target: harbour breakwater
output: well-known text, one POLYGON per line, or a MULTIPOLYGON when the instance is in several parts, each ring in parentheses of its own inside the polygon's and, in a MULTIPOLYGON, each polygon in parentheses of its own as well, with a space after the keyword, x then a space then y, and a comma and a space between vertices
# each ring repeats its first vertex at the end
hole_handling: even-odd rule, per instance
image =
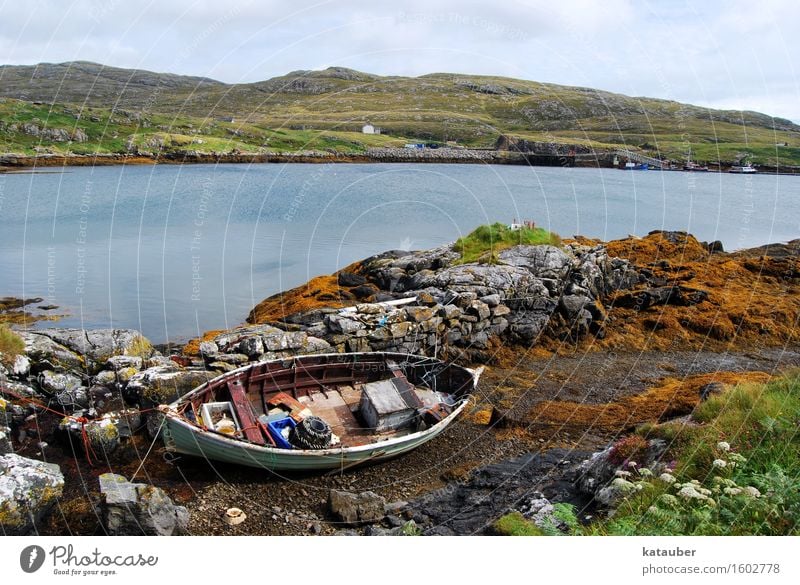
POLYGON ((555 148, 547 152, 534 153, 487 149, 449 148, 370 148, 363 152, 355 153, 310 150, 306 151, 253 153, 236 151, 223 153, 182 150, 159 153, 145 151, 132 153, 62 154, 46 154, 28 155, 9 153, 0 155, 0 171, 12 172, 19 169, 71 166, 98 166, 132 164, 212 164, 303 163, 432 163, 455 164, 496 164, 573 167, 577 166, 596 167, 612 167, 613 155, 608 153, 570 155, 559 153, 555 148))

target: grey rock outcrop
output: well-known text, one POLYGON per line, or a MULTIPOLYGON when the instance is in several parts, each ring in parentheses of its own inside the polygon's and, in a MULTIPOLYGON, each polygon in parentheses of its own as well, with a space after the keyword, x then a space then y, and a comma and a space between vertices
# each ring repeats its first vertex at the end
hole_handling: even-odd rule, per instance
POLYGON ((378 522, 384 519, 386 502, 384 498, 370 491, 359 493, 354 493, 336 490, 331 490, 329 494, 329 509, 331 513, 338 521, 351 526, 378 522))
POLYGON ((188 523, 188 513, 185 507, 175 505, 169 496, 160 488, 145 484, 129 482, 125 477, 107 472, 99 477, 100 491, 103 498, 102 506, 103 524, 109 535, 154 535, 165 536, 185 534, 188 523))
POLYGON ((93 330, 53 328, 19 332, 26 345, 25 353, 33 362, 32 368, 35 373, 48 369, 60 372, 70 371, 74 373, 93 374, 99 371, 108 360, 115 356, 124 356, 146 358, 152 356, 154 351, 150 343, 138 331, 126 329, 103 329, 93 330))
POLYGON ((11 439, 11 431, 10 427, 0 424, 0 456, 8 454, 14 452, 13 445, 11 439))
POLYGON ((220 353, 247 355, 250 360, 282 358, 300 353, 327 352, 393 351, 436 354, 442 357, 464 356, 474 361, 486 360, 495 337, 526 345, 534 345, 543 333, 549 332, 563 339, 577 339, 586 334, 604 335, 605 311, 601 303, 610 292, 633 286, 639 282, 640 274, 627 261, 609 257, 604 246, 586 246, 571 244, 561 248, 548 245, 511 247, 500 252, 495 264, 459 264, 460 255, 450 245, 419 252, 388 252, 363 260, 358 273, 339 274, 340 283, 365 282, 381 290, 373 297, 385 301, 409 298, 413 301, 401 307, 380 302, 362 303, 346 309, 318 309, 286 316, 283 324, 255 325, 235 329, 218 336, 202 352, 206 362, 221 368, 231 361, 218 358, 220 353))
POLYGON ((6 535, 25 535, 36 531, 36 526, 63 493, 64 477, 57 465, 26 458, 15 454, 6 454, 0 457, 0 529, 6 535))
POLYGON ((154 366, 137 373, 131 377, 125 388, 124 393, 128 402, 132 404, 138 404, 145 408, 151 408, 161 404, 166 404, 171 402, 212 378, 214 375, 204 370, 182 368, 173 362, 169 364, 154 366))
POLYGON ((136 431, 140 429, 144 423, 142 415, 137 409, 126 409, 107 413, 88 422, 82 422, 78 420, 78 415, 85 415, 89 413, 82 411, 78 411, 75 416, 63 419, 59 425, 59 430, 67 441, 72 444, 75 450, 82 452, 84 436, 88 439, 90 448, 95 456, 104 459, 116 451, 123 444, 127 443, 136 431))

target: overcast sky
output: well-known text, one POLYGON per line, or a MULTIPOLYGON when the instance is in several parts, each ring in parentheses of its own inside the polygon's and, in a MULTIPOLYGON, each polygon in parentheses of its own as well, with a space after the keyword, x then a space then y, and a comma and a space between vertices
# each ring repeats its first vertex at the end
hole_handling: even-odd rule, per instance
POLYGON ((714 107, 756 110, 800 122, 800 87, 795 63, 800 55, 800 3, 796 0, 755 1, 633 2, 625 0, 579 1, 467 0, 343 0, 314 2, 305 0, 201 0, 197 1, 131 0, 0 0, 0 62, 11 64, 89 60, 116 66, 206 76, 228 82, 253 82, 300 69, 316 69, 336 65, 384 75, 418 75, 437 71, 502 75, 546 82, 593 87, 639 96, 659 97, 714 107))

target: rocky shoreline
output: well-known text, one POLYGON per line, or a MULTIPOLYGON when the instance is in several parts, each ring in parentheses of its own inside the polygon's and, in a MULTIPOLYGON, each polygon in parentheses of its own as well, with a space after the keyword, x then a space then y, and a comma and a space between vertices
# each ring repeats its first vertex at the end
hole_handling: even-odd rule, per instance
MULTIPOLYGON (((613 168, 614 153, 572 154, 568 155, 559 152, 555 145, 551 145, 546 153, 521 152, 510 150, 455 148, 421 149, 391 148, 370 148, 361 153, 350 153, 331 151, 304 151, 256 153, 246 152, 224 152, 176 151, 160 153, 150 152, 78 154, 42 154, 30 155, 15 153, 0 154, 0 173, 17 173, 58 167, 91 166, 175 164, 221 164, 304 163, 317 164, 404 163, 475 164, 489 164, 594 168, 613 168)), ((797 167, 773 167, 761 165, 758 170, 763 174, 798 175, 800 171, 797 167)), ((720 172, 725 165, 734 163, 721 163, 720 172)))
POLYGON ((373 148, 359 154, 324 151, 308 151, 261 153, 234 152, 224 153, 210 153, 195 151, 182 151, 163 153, 140 152, 136 153, 102 153, 86 155, 74 154, 67 155, 51 154, 25 155, 9 153, 0 155, 0 172, 11 172, 23 169, 69 166, 94 166, 136 164, 212 164, 303 163, 373 163, 378 162, 455 163, 510 164, 527 164, 527 158, 521 154, 501 151, 446 148, 434 149, 373 148))
MULTIPOLYGON (((491 532, 498 515, 517 509, 528 517, 545 517, 553 502, 570 502, 588 514, 614 502, 607 492, 615 470, 606 463, 609 446, 639 423, 688 415, 710 386, 765 379, 783 368, 800 365, 795 327, 800 312, 798 242, 731 254, 679 232, 655 232, 645 237, 606 243, 579 239, 557 246, 515 246, 499 251, 493 263, 464 263, 451 246, 420 252, 384 252, 256 305, 244 326, 207 334, 174 355, 164 356, 136 331, 56 329, 18 330, 24 348, 14 355, 3 355, 0 367, 0 522, 6 533, 130 534, 137 524, 142 532, 165 534, 277 534, 387 533, 466 534, 491 532), (309 353, 383 350, 422 353, 465 363, 489 364, 473 409, 436 441, 399 459, 337 475, 285 477, 184 458, 166 460, 157 437, 160 421, 155 406, 171 401, 209 378, 249 362, 309 353), (248 521, 232 527, 221 520, 226 509, 234 506, 247 512, 248 521), (143 511, 150 510, 160 520, 142 524, 143 511)), ((653 445, 655 465, 661 446, 653 445)))

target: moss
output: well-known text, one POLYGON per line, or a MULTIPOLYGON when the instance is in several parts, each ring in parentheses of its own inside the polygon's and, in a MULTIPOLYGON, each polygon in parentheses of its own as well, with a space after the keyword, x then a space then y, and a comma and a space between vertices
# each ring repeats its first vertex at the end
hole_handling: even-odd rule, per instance
POLYGON ((545 534, 541 529, 532 522, 524 518, 520 512, 514 511, 498 519, 493 525, 493 529, 497 534, 507 536, 544 536, 545 534))
POLYGON ((16 506, 12 506, 10 502, 2 502, 0 505, 0 526, 19 528, 24 524, 25 520, 20 514, 18 509, 16 506))

